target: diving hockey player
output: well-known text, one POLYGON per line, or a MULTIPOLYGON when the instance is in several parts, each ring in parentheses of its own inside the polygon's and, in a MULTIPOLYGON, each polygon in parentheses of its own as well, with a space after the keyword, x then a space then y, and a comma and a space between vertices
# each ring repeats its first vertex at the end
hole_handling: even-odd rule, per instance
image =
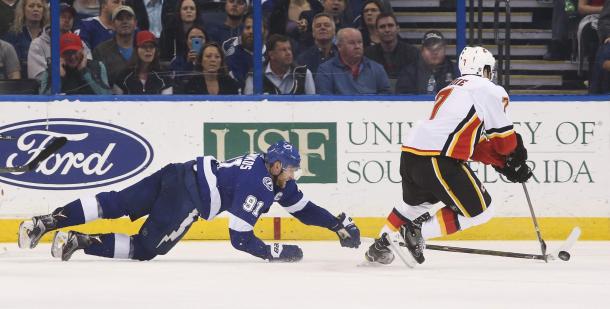
POLYGON ((184 163, 170 164, 131 186, 119 191, 103 192, 93 196, 78 199, 54 210, 51 214, 34 217, 30 220, 22 222, 19 228, 19 247, 24 248, 34 248, 44 234, 57 229, 81 224, 100 218, 112 219, 127 216, 132 220, 148 215, 138 234, 128 235, 114 233, 90 235, 72 231, 56 232, 52 246, 52 255, 65 261, 70 259, 74 252, 81 249, 87 254, 103 257, 142 260, 150 260, 159 255, 163 255, 171 250, 199 217, 210 221, 225 210, 229 217, 229 233, 232 245, 237 249, 247 252, 257 257, 271 261, 295 262, 302 259, 303 253, 299 246, 282 244, 267 245, 254 235, 253 228, 261 214, 268 212, 274 201, 305 224, 323 227, 336 232, 343 247, 357 248, 360 244, 360 232, 352 220, 343 213, 336 217, 307 199, 298 188, 294 178, 300 164, 300 155, 293 145, 285 141, 279 141, 269 147, 266 154, 249 154, 220 163, 209 155, 184 163))
POLYGON ((438 93, 429 119, 421 121, 413 128, 402 148, 400 170, 402 181, 403 202, 392 210, 380 234, 365 254, 366 261, 390 264, 395 257, 390 247, 399 248, 401 256, 407 265, 413 267, 424 262, 425 239, 448 235, 486 222, 494 215, 490 196, 475 174, 465 162, 471 160, 491 165, 511 182, 525 182, 533 174, 526 164, 527 154, 521 136, 514 131, 513 124, 505 113, 510 101, 507 93, 502 87, 492 83, 496 59, 483 47, 465 47, 459 58, 459 68, 462 75, 438 93), (439 210, 433 206, 440 201, 444 204, 439 210))

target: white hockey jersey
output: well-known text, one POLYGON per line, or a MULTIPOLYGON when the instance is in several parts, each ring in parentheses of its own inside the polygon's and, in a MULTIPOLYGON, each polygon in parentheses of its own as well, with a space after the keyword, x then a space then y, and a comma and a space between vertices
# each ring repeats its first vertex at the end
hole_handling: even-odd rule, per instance
POLYGON ((485 78, 473 75, 466 75, 456 79, 448 86, 439 91, 435 99, 435 103, 429 119, 418 122, 409 135, 401 150, 423 156, 445 156, 465 161, 471 159, 488 164, 493 164, 500 167, 504 166, 504 157, 512 152, 516 146, 516 138, 512 122, 508 119, 506 112, 509 102, 509 97, 505 90, 485 78))

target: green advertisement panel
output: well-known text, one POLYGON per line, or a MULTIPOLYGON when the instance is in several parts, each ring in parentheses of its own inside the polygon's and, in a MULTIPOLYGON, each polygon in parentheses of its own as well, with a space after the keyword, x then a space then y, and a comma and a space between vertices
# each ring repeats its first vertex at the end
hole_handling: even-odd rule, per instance
POLYGON ((265 152, 269 146, 281 139, 288 140, 298 148, 302 157, 301 164, 302 175, 298 183, 337 183, 337 144, 336 123, 216 123, 206 122, 204 126, 204 155, 214 155, 218 160, 222 161, 249 153, 258 152, 265 152))

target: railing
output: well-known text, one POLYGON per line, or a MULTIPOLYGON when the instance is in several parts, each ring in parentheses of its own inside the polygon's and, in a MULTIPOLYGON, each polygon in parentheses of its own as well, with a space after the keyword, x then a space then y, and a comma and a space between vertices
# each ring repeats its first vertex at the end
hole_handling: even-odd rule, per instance
POLYGON ((511 27, 510 14, 511 16, 510 0, 495 0, 494 9, 494 42, 497 46, 498 50, 497 62, 498 60, 497 71, 497 83, 503 86, 507 92, 510 92, 510 37, 511 27), (499 18, 500 2, 505 1, 505 30, 504 39, 501 39, 499 35, 499 18))

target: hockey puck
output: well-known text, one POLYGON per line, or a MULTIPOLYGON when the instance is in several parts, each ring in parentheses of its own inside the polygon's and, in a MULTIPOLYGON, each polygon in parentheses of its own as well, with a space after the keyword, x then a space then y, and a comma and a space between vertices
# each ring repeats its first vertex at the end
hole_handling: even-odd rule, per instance
POLYGON ((566 251, 560 251, 558 254, 558 258, 564 261, 566 261, 570 260, 570 253, 569 253, 566 251))

